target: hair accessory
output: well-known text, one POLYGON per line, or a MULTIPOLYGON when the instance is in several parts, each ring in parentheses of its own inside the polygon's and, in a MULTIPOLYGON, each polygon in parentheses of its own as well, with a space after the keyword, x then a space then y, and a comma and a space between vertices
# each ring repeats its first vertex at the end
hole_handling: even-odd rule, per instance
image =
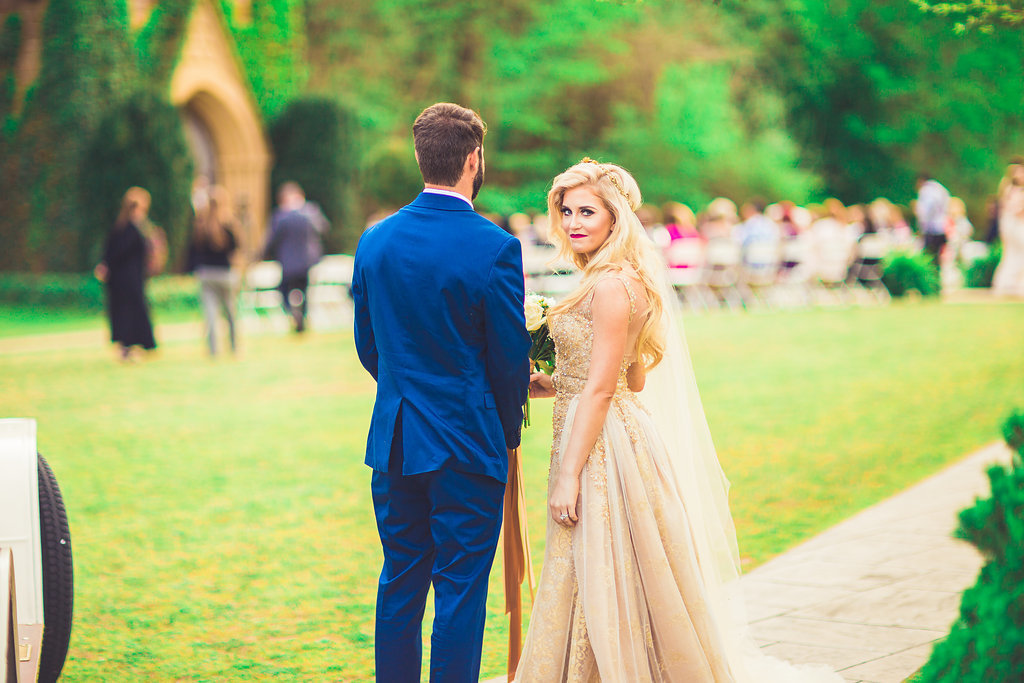
POLYGON ((593 164, 599 167, 602 176, 604 176, 608 178, 618 191, 626 200, 628 205, 631 201, 627 193, 620 184, 617 178, 606 169, 603 164, 589 157, 585 157, 579 162, 582 164, 586 163, 593 164))

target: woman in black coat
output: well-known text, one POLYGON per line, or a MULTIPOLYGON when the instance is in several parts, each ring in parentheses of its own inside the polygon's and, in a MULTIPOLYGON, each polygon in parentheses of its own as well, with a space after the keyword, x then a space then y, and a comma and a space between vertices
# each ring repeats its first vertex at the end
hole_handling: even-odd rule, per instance
POLYGON ((147 277, 150 246, 142 231, 150 205, 150 194, 142 188, 134 187, 128 190, 123 198, 120 213, 106 240, 103 261, 97 269, 97 274, 106 284, 108 309, 111 331, 111 340, 119 345, 121 358, 125 360, 131 358, 132 347, 139 346, 147 350, 153 350, 156 346, 144 291, 145 281, 147 277))

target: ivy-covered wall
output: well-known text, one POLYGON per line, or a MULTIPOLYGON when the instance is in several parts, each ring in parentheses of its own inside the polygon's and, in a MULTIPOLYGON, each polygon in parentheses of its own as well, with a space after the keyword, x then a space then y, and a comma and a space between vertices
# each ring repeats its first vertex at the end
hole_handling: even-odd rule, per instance
POLYGON ((220 1, 265 120, 272 121, 281 113, 290 101, 302 93, 309 79, 309 65, 306 55, 306 38, 304 5, 302 0, 252 0, 249 21, 243 21, 235 13, 233 0, 220 1))
POLYGON ((18 40, 18 14, 9 17, 0 36, 0 120, 5 121, 0 178, 4 191, 4 210, 0 212, 0 238, 7 247, 0 252, 0 269, 28 271, 80 271, 90 269, 100 254, 102 238, 109 227, 110 206, 116 207, 125 189, 132 184, 148 187, 156 200, 151 217, 173 237, 187 230, 187 217, 176 206, 188 207, 188 180, 173 176, 191 173, 180 119, 163 117, 164 130, 143 122, 124 121, 132 128, 132 147, 109 146, 118 153, 103 162, 139 171, 119 176, 110 186, 97 182, 97 178, 114 177, 88 160, 102 158, 95 151, 109 142, 95 137, 102 123, 145 94, 164 93, 178 53, 193 0, 165 0, 156 8, 145 26, 134 37, 130 31, 126 0, 49 0, 43 22, 41 68, 37 79, 30 85, 20 115, 13 115, 13 62, 18 40))

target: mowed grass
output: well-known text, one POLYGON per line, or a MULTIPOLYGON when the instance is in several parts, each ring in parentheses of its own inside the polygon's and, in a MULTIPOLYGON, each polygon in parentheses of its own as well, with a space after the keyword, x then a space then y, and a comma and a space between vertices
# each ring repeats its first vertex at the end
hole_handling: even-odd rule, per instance
MULTIPOLYGON (((373 603, 381 558, 369 494, 369 471, 361 462, 375 386, 356 359, 349 333, 248 337, 241 360, 209 361, 199 341, 166 344, 153 359, 135 366, 118 366, 108 348, 83 346, 57 351, 30 351, 9 339, 0 344, 0 416, 31 416, 39 422, 39 446, 58 476, 68 506, 76 571, 75 625, 64 681, 120 681, 373 680, 373 603)), ((732 481, 732 504, 745 565, 750 568, 814 533, 904 488, 997 436, 998 421, 1012 405, 1024 405, 1024 306, 1009 304, 950 305, 914 302, 881 308, 703 316, 689 320, 687 331, 705 407, 725 471, 732 481)), ((550 405, 547 401, 533 401, 534 426, 524 434, 525 473, 534 564, 538 574, 543 556, 550 405)), ((482 674, 490 678, 504 671, 507 639, 499 557, 492 572, 482 674)), ((51 329, 47 323, 22 328, 34 333, 51 329)))

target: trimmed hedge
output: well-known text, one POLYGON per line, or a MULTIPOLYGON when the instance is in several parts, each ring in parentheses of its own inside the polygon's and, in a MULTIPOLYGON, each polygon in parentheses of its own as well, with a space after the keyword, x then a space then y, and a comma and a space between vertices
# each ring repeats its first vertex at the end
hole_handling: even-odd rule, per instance
POLYGON ((930 683, 1018 683, 1024 679, 1024 462, 1024 411, 1013 412, 1003 423, 1002 432, 1007 443, 1015 452, 1013 463, 1009 468, 998 466, 988 469, 992 497, 978 500, 974 506, 962 511, 956 535, 974 544, 986 560, 975 585, 963 593, 959 616, 947 638, 936 645, 928 662, 921 673, 920 680, 930 683))
MULTIPOLYGON (((105 287, 90 274, 52 274, 8 273, 0 272, 0 304, 26 307, 95 312, 105 310, 105 287)), ((165 312, 199 310, 198 283, 190 276, 166 275, 153 278, 147 283, 147 294, 152 309, 165 312)))

